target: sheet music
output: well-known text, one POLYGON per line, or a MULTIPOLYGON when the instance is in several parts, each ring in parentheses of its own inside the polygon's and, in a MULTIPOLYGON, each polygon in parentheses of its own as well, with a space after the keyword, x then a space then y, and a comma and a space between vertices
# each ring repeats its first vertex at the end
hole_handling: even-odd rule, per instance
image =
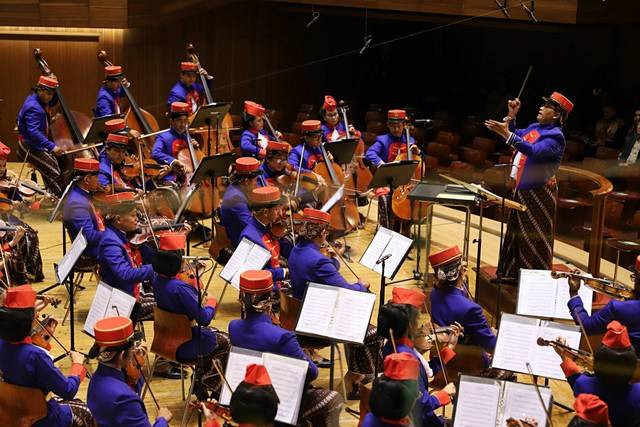
POLYGON ((236 273, 240 268, 246 259, 253 245, 253 243, 247 239, 243 238, 238 245, 229 260, 220 273, 219 276, 227 282, 231 282, 233 278, 236 273))
POLYGON ((466 427, 489 426, 495 425, 498 414, 498 408, 502 387, 500 382, 494 380, 482 378, 470 377, 466 375, 462 375, 460 380, 455 410, 454 427, 466 427))
MULTIPOLYGON (((545 377, 563 380, 566 378, 560 366, 562 360, 550 346, 539 346, 535 344, 531 363, 533 372, 537 375, 545 377)), ((540 325, 536 339, 539 337, 552 341, 559 337, 564 337, 568 346, 575 348, 579 348, 581 333, 578 326, 561 324, 553 322, 541 321, 541 327, 540 325)))
POLYGON ((246 258, 234 275, 231 282, 236 289, 239 289, 240 274, 248 270, 262 270, 264 267, 271 258, 271 252, 257 244, 253 244, 246 258))
POLYGON ((104 317, 115 316, 130 317, 134 307, 136 301, 134 297, 116 288, 112 288, 111 297, 105 313, 104 317))
POLYGON ((532 345, 536 345, 538 326, 538 319, 529 318, 503 313, 500 322, 497 342, 492 361, 492 366, 500 369, 504 369, 517 372, 527 372, 526 362, 531 360, 532 345))
MULTIPOLYGON (((225 371, 225 376, 230 386, 235 390, 238 385, 243 381, 246 373, 246 367, 251 364, 262 364, 262 353, 257 351, 236 347, 232 347, 229 354, 225 371)), ((223 381, 220 397, 220 403, 223 405, 229 405, 231 397, 232 391, 227 387, 225 382, 223 381)))
POLYGON ((87 241, 83 233, 83 229, 80 229, 69 250, 59 262, 56 273, 58 279, 58 283, 63 283, 67 278, 79 258, 87 247, 87 241))
POLYGON ((462 194, 451 193, 443 192, 444 193, 440 193, 435 197, 438 199, 449 199, 456 200, 471 201, 475 200, 475 194, 464 193, 462 194))
POLYGON ((306 333, 316 335, 325 335, 329 329, 332 318, 332 314, 336 305, 338 297, 337 288, 325 285, 318 285, 311 282, 307 289, 305 298, 296 327, 296 332, 306 333))
MULTIPOLYGON (((560 319, 573 320, 573 318, 568 307, 568 302, 571 297, 569 293, 569 286, 567 277, 561 279, 557 279, 558 285, 556 300, 556 314, 555 318, 560 319)), ((579 287, 578 293, 583 303, 584 308, 590 316, 592 312, 593 294, 593 290, 584 284, 579 287)), ((591 276, 591 273, 586 275, 591 276)))
POLYGON ((93 328, 96 322, 105 317, 104 315, 109 305, 113 288, 107 285, 103 282, 99 282, 85 322, 83 329, 92 336, 94 336, 94 332, 93 328))
POLYGON ((329 212, 334 205, 340 200, 343 198, 344 194, 344 184, 337 189, 337 190, 323 206, 322 206, 320 210, 324 212, 329 212))
MULTIPOLYGON (((497 426, 506 426, 506 420, 511 417, 518 419, 524 419, 528 417, 532 417, 538 422, 538 426, 545 426, 547 422, 545 411, 533 385, 509 382, 505 382, 504 393, 504 399, 505 403, 504 412, 497 426)), ((540 393, 547 408, 551 406, 551 392, 549 388, 545 387, 539 387, 540 393)))
POLYGON ((305 360, 296 359, 264 352, 263 356, 264 364, 268 371, 279 399, 278 411, 276 416, 276 420, 290 424, 297 424, 298 415, 308 369, 308 362, 305 360))
POLYGON ((376 294, 372 293, 362 292, 341 288, 339 287, 337 303, 329 332, 327 335, 340 341, 363 343, 365 338, 370 319, 376 299, 376 294))
POLYGON ((376 265, 376 261, 388 254, 392 255, 385 262, 385 277, 392 278, 414 242, 411 239, 384 227, 380 227, 374 238, 360 260, 361 264, 371 269, 380 274, 382 273, 382 263, 376 265))

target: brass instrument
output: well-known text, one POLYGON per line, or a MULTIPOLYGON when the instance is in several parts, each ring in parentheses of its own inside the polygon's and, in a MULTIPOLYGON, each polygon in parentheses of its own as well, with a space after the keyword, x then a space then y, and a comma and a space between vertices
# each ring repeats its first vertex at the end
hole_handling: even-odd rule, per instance
POLYGON ((636 291, 620 283, 607 279, 591 277, 574 272, 551 271, 551 275, 553 279, 564 278, 571 278, 581 280, 588 286, 595 291, 601 293, 614 299, 622 301, 637 298, 636 291))

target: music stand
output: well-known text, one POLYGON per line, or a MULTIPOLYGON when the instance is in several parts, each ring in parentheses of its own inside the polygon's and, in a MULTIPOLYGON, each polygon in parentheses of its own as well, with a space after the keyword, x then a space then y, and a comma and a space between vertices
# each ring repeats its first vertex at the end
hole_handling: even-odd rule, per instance
POLYGON ((105 123, 110 120, 123 118, 125 116, 122 114, 113 114, 108 116, 96 117, 92 118, 92 123, 90 128, 87 134, 84 139, 84 144, 93 144, 106 139, 107 135, 105 127, 105 123))
POLYGON ((358 139, 352 138, 334 141, 324 144, 325 150, 331 154, 335 163, 342 165, 349 164, 352 160, 359 141, 358 139))
MULTIPOLYGON (((411 180, 419 162, 415 160, 402 160, 404 161, 393 162, 380 165, 375 172, 371 182, 368 187, 370 189, 382 187, 389 187, 391 196, 397 187, 408 184, 411 180)), ((388 222, 389 227, 391 227, 392 219, 392 210, 390 205, 387 210, 388 222)))
POLYGON ((211 155, 211 128, 214 123, 218 134, 216 142, 216 152, 218 152, 219 136, 220 134, 219 129, 221 121, 231 108, 231 102, 215 102, 210 104, 204 105, 199 108, 198 109, 194 118, 190 125, 190 128, 195 129, 207 126, 208 131, 207 144, 207 155, 211 155))

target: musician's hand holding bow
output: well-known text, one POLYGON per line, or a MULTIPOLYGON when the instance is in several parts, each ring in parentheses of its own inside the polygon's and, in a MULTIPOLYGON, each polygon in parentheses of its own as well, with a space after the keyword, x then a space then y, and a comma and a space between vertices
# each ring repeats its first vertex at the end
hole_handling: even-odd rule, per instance
MULTIPOLYGON (((464 329, 462 325, 455 321, 454 324, 450 325, 451 330, 446 339, 446 341, 441 341, 446 343, 449 348, 454 349, 458 342, 460 336, 463 336, 464 329)), ((439 341, 440 341, 440 337, 438 337, 439 341)))
POLYGON ((64 152, 62 148, 58 146, 57 146, 53 148, 52 153, 55 156, 60 156, 64 154, 64 152))
POLYGON ((16 229, 14 236, 12 240, 8 245, 12 248, 16 246, 26 234, 26 228, 22 226, 17 226, 16 229))
POLYGON ((170 165, 175 172, 179 174, 182 173, 184 173, 185 169, 185 165, 180 161, 176 159, 170 165))
POLYGON ((451 398, 456 394, 456 388, 455 384, 451 382, 452 383, 449 383, 441 390, 447 393, 451 398))
MULTIPOLYGON (((566 338, 562 336, 558 336, 555 341, 560 344, 566 346, 566 338)), ((564 358, 564 351, 560 348, 557 346, 552 347, 561 358, 564 358)))

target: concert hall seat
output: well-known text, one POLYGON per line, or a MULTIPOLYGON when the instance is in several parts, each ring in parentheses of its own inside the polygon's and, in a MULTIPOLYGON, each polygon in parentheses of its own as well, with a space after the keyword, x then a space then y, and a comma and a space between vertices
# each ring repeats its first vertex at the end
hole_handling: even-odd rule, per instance
POLYGON ((363 131, 361 136, 364 142, 367 147, 372 145, 375 141, 377 136, 375 133, 367 131, 363 131))
POLYGON ((233 126, 236 127, 242 128, 243 125, 242 120, 242 116, 238 114, 231 114, 232 119, 233 123, 233 126))
POLYGON ((454 128, 454 116, 452 113, 445 111, 436 111, 433 115, 433 123, 435 128, 439 131, 448 131, 454 128))
POLYGON ((296 121, 298 122, 302 122, 308 120, 314 119, 313 115, 311 113, 303 112, 298 112, 297 114, 296 121))
POLYGON ((420 127, 413 127, 410 132, 411 136, 415 139, 417 144, 420 146, 424 141, 424 134, 425 136, 424 128, 420 127))
POLYGON ((380 110, 373 110, 375 111, 370 110, 365 113, 365 123, 372 122, 384 122, 386 119, 386 113, 380 110))
POLYGON ((461 155, 463 161, 472 165, 479 169, 484 169, 493 166, 492 162, 486 160, 487 153, 483 151, 471 148, 466 148, 462 150, 461 155))
POLYGON ((310 114, 314 114, 318 111, 314 108, 316 107, 312 104, 301 104, 298 110, 298 112, 308 113, 310 114))
POLYGON ((595 156, 596 158, 604 160, 617 160, 620 153, 619 150, 603 146, 601 146, 597 148, 595 156))
POLYGON ((366 129, 366 131, 374 133, 378 135, 385 134, 389 131, 386 125, 386 122, 376 121, 372 121, 374 122, 367 122, 366 129))
POLYGON ((280 126, 284 117, 284 113, 282 110, 278 110, 274 109, 269 115, 269 118, 272 124, 275 129, 279 129, 280 126))
POLYGON ((510 155, 502 154, 498 156, 497 161, 498 164, 505 164, 512 163, 512 156, 510 155))
POLYGON ((478 178, 480 175, 475 171, 475 167, 471 164, 461 161, 456 160, 456 161, 451 162, 449 169, 450 174, 454 177, 467 182, 474 182, 479 180, 478 178))
POLYGON ((462 139, 467 142, 472 140, 477 137, 484 137, 486 134, 486 129, 483 120, 475 116, 467 116, 463 123, 460 131, 462 139))
POLYGON ((585 157, 582 161, 582 166, 578 166, 584 169, 604 176, 607 168, 607 161, 593 157, 585 157))
POLYGON ((435 141, 446 144, 450 146, 455 147, 459 146, 460 142, 460 135, 456 133, 452 132, 444 131, 439 131, 436 136, 435 141))
POLYGON ((471 148, 482 151, 489 155, 495 152, 496 148, 496 142, 495 140, 483 137, 474 137, 471 143, 471 148))
POLYGON ((566 142, 564 154, 563 158, 563 162, 574 161, 581 161, 584 157, 584 153, 585 145, 583 142, 568 140, 566 142))
POLYGON ((287 142, 293 147, 299 145, 301 139, 301 135, 291 132, 284 132, 281 139, 287 142))
POLYGON ((426 154, 437 158, 439 165, 443 166, 447 166, 453 161, 457 160, 457 156, 451 153, 451 147, 445 144, 440 143, 436 142, 428 142, 426 149, 426 154))

